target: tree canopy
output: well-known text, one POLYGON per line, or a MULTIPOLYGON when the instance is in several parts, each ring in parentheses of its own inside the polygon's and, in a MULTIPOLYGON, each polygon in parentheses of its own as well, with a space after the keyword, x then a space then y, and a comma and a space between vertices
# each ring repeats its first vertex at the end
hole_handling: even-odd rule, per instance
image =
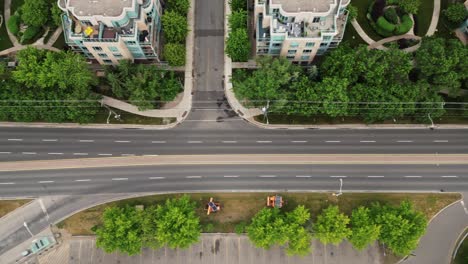
POLYGON ((188 32, 187 19, 186 17, 174 11, 166 11, 162 17, 162 22, 164 35, 168 43, 184 43, 186 37, 188 32))
POLYGON ((243 10, 239 10, 241 11, 233 11, 229 17, 229 26, 232 31, 234 31, 241 28, 247 28, 247 11, 243 10))
POLYGON ((167 43, 164 47, 164 57, 167 61, 170 66, 181 66, 185 65, 186 53, 185 46, 181 44, 177 43, 167 43))
POLYGON ((21 7, 21 18, 24 23, 30 26, 40 27, 46 24, 50 16, 50 8, 48 0, 25 0, 23 5, 21 7))
POLYGON ((446 16, 448 20, 454 23, 459 25, 460 24, 465 20, 468 15, 468 11, 463 3, 456 3, 452 4, 449 4, 448 8, 442 11, 445 16, 446 16))
POLYGON ((420 0, 397 0, 398 5, 405 11, 408 13, 413 14, 417 14, 419 9, 420 4, 421 4, 420 0))
POLYGON ((380 234, 380 226, 375 224, 374 222, 369 208, 363 207, 362 206, 353 210, 350 221, 350 228, 352 232, 348 239, 355 249, 361 250, 365 248, 370 244, 377 240, 380 234))
POLYGON ((227 39, 226 49, 226 53, 233 61, 238 62, 244 62, 249 59, 250 51, 250 44, 246 28, 238 28, 237 30, 231 31, 227 39))
POLYGON ((181 15, 186 15, 190 7, 190 0, 168 0, 167 2, 166 0, 167 8, 166 10, 176 12, 181 15))
POLYGON ((323 210, 321 214, 317 218, 317 220, 313 227, 315 237, 320 240, 324 244, 329 244, 329 243, 337 245, 342 242, 342 240, 347 238, 351 234, 351 230, 347 226, 350 220, 346 215, 340 212, 338 206, 330 206, 323 210))

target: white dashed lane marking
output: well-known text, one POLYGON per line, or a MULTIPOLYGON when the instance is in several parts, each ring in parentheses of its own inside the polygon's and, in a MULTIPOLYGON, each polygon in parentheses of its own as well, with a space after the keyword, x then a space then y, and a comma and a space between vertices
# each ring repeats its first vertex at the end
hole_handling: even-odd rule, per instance
POLYGON ((165 177, 150 177, 147 179, 154 180, 161 179, 165 179, 165 177))
POLYGON ((332 141, 324 141, 327 143, 340 143, 341 141, 334 140, 332 141))
POLYGON ((166 143, 166 141, 152 141, 153 144, 162 144, 166 143))
POLYGON ((101 156, 112 156, 112 154, 106 153, 101 153, 97 155, 101 156))
POLYGON ((23 139, 8 139, 8 141, 23 141, 23 139))
POLYGON ((348 176, 344 176, 338 175, 339 176, 332 175, 334 176, 328 176, 331 178, 345 178, 348 176))
POLYGON ((50 155, 62 155, 65 153, 47 153, 50 155))
POLYGON ((369 140, 364 140, 359 142, 363 143, 374 143, 377 141, 369 140))
POLYGON ((187 176, 184 178, 190 178, 188 179, 195 178, 202 178, 202 176, 187 176))
POLYGON ((274 178, 278 176, 274 175, 261 175, 258 177, 265 178, 274 178))
POLYGON ((237 178, 240 176, 234 175, 226 175, 222 177, 226 178, 237 178))
POLYGON ((445 175, 440 177, 444 178, 458 178, 458 176, 452 175, 445 175))
POLYGON ((409 140, 400 140, 396 142, 401 143, 410 143, 414 141, 409 140))
POLYGON ((383 178, 386 176, 378 175, 371 175, 366 177, 370 178, 383 178))
POLYGON ((222 141, 222 143, 228 143, 226 144, 232 143, 230 144, 234 143, 237 143, 237 141, 222 141))
POLYGON ((272 143, 272 141, 255 141, 258 143, 272 143))
POLYGON ((38 153, 34 152, 22 152, 22 154, 27 155, 34 155, 38 153))
POLYGON ((128 178, 112 178, 113 181, 124 181, 128 180, 128 178))
POLYGON ((131 141, 122 140, 118 140, 113 142, 120 143, 130 143, 131 141))
POLYGON ((422 178, 422 176, 403 176, 406 178, 422 178))
POLYGON ((40 181, 37 183, 52 183, 55 181, 40 181))
POLYGON ((12 185, 16 183, 13 182, 0 182, 0 185, 12 185))
POLYGON ((187 143, 192 144, 196 144, 203 143, 203 141, 187 141, 187 143))
POLYGON ((94 142, 94 140, 79 140, 79 142, 87 143, 92 142, 94 142))
POLYGON ((75 182, 88 182, 92 180, 89 179, 77 179, 79 180, 75 180, 75 182))
POLYGON ((296 175, 297 178, 311 178, 311 176, 309 175, 296 175))
POLYGON ((73 155, 88 155, 88 153, 73 153, 73 155))
POLYGON ((307 143, 307 141, 303 140, 300 140, 296 141, 290 141, 293 143, 307 143))
POLYGON ((11 152, 0 152, 0 154, 11 154, 11 152))
POLYGON ((446 143, 449 141, 447 140, 435 140, 432 142, 439 143, 446 143))

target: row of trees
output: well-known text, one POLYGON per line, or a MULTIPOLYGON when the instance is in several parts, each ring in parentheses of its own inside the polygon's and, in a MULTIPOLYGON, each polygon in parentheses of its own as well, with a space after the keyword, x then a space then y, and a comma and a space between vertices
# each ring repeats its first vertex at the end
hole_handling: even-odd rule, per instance
POLYGON ((56 0, 25 0, 23 5, 12 15, 7 23, 8 28, 11 33, 20 38, 22 43, 26 42, 32 39, 37 35, 42 32, 42 28, 46 26, 56 27, 61 25, 61 17, 62 12, 59 8, 56 0), (27 26, 27 28, 24 32, 20 32, 20 25, 23 24, 27 26))
POLYGON ((195 213, 195 204, 188 196, 184 196, 178 199, 168 199, 164 204, 148 207, 143 210, 139 210, 134 207, 127 206, 122 208, 118 207, 109 207, 104 212, 101 225, 94 227, 97 236, 96 245, 109 253, 114 251, 118 251, 132 255, 140 253, 142 247, 146 247, 157 248, 165 246, 172 248, 186 248, 199 240, 201 229, 199 219, 195 213))
POLYGON ((187 14, 190 7, 190 0, 168 0, 166 3, 166 8, 163 16, 162 17, 162 23, 165 39, 166 41, 163 54, 166 61, 172 66, 183 66, 185 63, 186 50, 185 49, 185 40, 188 33, 187 14))
POLYGON ((367 122, 374 122, 409 117, 419 121, 427 121, 429 113, 432 118, 444 115, 444 100, 438 93, 443 92, 455 97, 459 94, 460 88, 466 85, 468 74, 466 70, 467 66, 468 49, 458 41, 431 37, 424 39, 414 58, 408 53, 401 51, 394 47, 387 51, 369 50, 363 46, 355 50, 344 44, 325 57, 319 68, 313 67, 306 71, 282 58, 263 57, 258 59, 259 69, 253 72, 242 70, 235 71, 233 77, 234 91, 237 97, 248 106, 263 107, 269 104, 269 112, 288 115, 342 117, 351 116, 360 118, 367 122))
POLYGON ((140 110, 158 108, 162 103, 174 100, 177 95, 182 89, 182 85, 179 79, 174 72, 165 70, 153 65, 133 64, 131 61, 123 60, 115 67, 108 67, 106 71, 106 79, 110 86, 115 97, 119 99, 129 100, 133 104, 139 107, 140 110))
POLYGON ((324 244, 339 244, 346 238, 356 249, 361 250, 377 240, 383 243, 396 254, 402 256, 406 255, 416 248, 419 239, 424 233, 427 226, 427 221, 423 214, 415 211, 410 202, 402 202, 399 207, 378 204, 374 204, 370 207, 357 207, 349 217, 341 212, 337 206, 330 206, 322 211, 314 224, 310 222, 310 212, 303 206, 299 206, 292 211, 285 214, 276 209, 264 208, 254 216, 250 225, 246 228, 248 236, 255 246, 267 249, 274 245, 284 245, 288 254, 293 255, 306 255, 310 253, 312 236, 324 244))
POLYGON ((91 93, 91 87, 97 84, 97 80, 82 57, 76 53, 68 52, 53 52, 29 47, 17 53, 18 67, 12 71, 2 66, 0 77, 0 116, 0 120, 25 121, 37 121, 60 122, 70 121, 84 123, 92 121, 100 107, 98 95, 91 93))
POLYGON ((240 62, 247 61, 250 55, 250 44, 247 29, 248 31, 247 16, 247 2, 244 0, 231 0, 229 2, 232 12, 228 19, 229 25, 230 30, 229 35, 226 41, 226 53, 232 60, 236 62, 240 62))

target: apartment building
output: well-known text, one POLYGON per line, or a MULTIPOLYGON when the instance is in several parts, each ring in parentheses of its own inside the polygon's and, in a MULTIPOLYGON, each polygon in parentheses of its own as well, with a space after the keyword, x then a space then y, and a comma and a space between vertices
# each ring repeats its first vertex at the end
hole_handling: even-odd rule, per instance
POLYGON ((118 64, 119 60, 146 60, 159 61, 159 40, 161 28, 160 18, 162 13, 162 8, 159 0, 58 0, 58 5, 65 12, 62 16, 63 31, 67 45, 74 51, 83 55, 87 58, 96 60, 101 64, 113 65, 118 64))
POLYGON ((342 40, 347 20, 347 12, 345 9, 351 0, 255 0, 255 10, 254 8, 255 21, 256 55, 268 55, 285 57, 296 63, 306 65, 310 63, 316 55, 322 55, 330 48, 337 47, 342 40))

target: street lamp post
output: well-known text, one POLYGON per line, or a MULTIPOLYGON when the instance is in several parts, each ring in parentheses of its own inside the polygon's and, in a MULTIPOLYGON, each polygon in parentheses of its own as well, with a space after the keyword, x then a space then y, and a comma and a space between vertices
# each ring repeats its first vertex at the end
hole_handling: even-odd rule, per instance
POLYGON ((267 100, 267 106, 263 107, 262 106, 262 111, 264 115, 264 120, 266 117, 267 124, 269 124, 268 116, 267 116, 269 105, 269 100, 267 100))
POLYGON ((333 195, 338 197, 338 196, 342 195, 342 190, 343 182, 342 178, 339 179, 340 183, 340 188, 338 193, 333 193, 333 195))
POLYGON ((435 127, 434 123, 430 115, 430 113, 428 113, 428 117, 431 122, 431 124, 430 128, 432 131, 435 127))
POLYGON ((34 237, 33 233, 31 231, 28 226, 26 222, 23 222, 23 224, 24 226, 31 236, 32 237, 34 237))

